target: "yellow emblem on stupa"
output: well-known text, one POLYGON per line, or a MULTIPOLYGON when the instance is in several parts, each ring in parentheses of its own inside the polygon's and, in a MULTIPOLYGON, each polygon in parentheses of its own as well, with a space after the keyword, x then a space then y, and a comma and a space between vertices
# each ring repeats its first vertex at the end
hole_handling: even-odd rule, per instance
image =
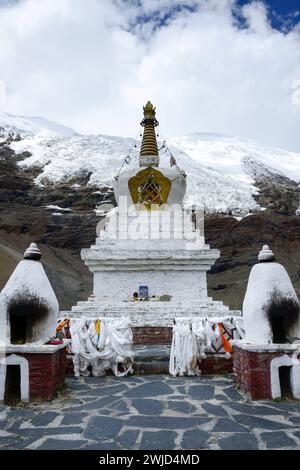
POLYGON ((171 186, 171 181, 160 172, 152 167, 147 167, 139 172, 127 182, 133 203, 140 206, 140 208, 150 210, 153 208, 158 207, 158 208, 167 203, 168 198, 171 186))

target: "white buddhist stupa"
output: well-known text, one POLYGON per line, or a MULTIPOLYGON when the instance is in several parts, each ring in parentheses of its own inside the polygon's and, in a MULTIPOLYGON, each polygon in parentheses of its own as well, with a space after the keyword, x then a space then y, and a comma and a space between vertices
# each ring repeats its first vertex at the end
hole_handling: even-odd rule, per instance
POLYGON ((59 305, 56 297, 41 261, 42 254, 35 242, 31 243, 24 253, 24 257, 18 264, 0 294, 0 400, 10 404, 15 404, 21 401, 27 402, 29 401, 52 400, 56 395, 57 390, 64 381, 67 356, 66 346, 70 344, 68 340, 57 342, 53 340, 56 333, 56 328, 59 311, 59 305))
POLYGON ((239 315, 241 312, 232 312, 221 302, 208 297, 206 273, 220 256, 219 251, 208 246, 204 240, 203 213, 194 209, 184 208, 183 203, 186 190, 187 175, 179 168, 173 156, 159 151, 156 136, 157 121, 155 107, 149 102, 143 107, 144 115, 141 124, 144 129, 139 155, 124 166, 115 179, 114 188, 115 196, 118 206, 109 212, 93 246, 81 251, 81 258, 93 274, 93 293, 87 301, 82 301, 72 308, 71 312, 61 312, 61 316, 78 317, 129 317, 133 327, 172 327, 174 318, 181 317, 239 315))
POLYGON ((40 260, 43 255, 35 243, 31 243, 24 254, 24 259, 20 261, 0 294, 0 339, 3 344, 25 344, 38 342, 42 344, 51 337, 55 336, 55 328, 59 312, 59 305, 56 296, 54 292, 40 260))
POLYGON ((244 341, 247 343, 266 344, 277 343, 292 343, 294 338, 300 338, 300 330, 299 301, 289 276, 285 268, 280 264, 275 261, 275 257, 268 245, 264 245, 258 256, 258 263, 254 265, 251 271, 243 304, 243 313, 245 329, 245 337, 244 341))
POLYGON ((245 334, 243 339, 233 341, 233 368, 236 385, 253 400, 288 398, 300 399, 300 320, 299 301, 289 276, 285 268, 275 261, 275 257, 268 245, 264 245, 258 255, 258 263, 252 267, 243 304, 243 315, 245 334))

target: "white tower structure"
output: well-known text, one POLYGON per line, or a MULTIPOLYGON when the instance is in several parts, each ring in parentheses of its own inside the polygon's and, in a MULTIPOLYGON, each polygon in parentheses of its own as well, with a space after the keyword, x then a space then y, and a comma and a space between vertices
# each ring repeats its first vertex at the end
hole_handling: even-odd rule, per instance
POLYGON ((215 316, 222 316, 241 312, 232 312, 221 302, 208 297, 206 273, 220 256, 219 250, 212 249, 205 243, 204 236, 203 211, 192 208, 184 208, 183 201, 186 190, 186 174, 177 164, 173 156, 161 158, 158 148, 155 129, 158 125, 155 109, 149 101, 144 107, 144 116, 141 124, 144 128, 139 158, 131 161, 121 170, 114 183, 114 191, 118 206, 109 212, 96 240, 95 244, 81 252, 82 259, 94 276, 93 293, 87 301, 79 302, 68 315, 75 317, 83 315, 90 317, 114 317, 129 316, 133 326, 172 326, 174 317, 215 316))

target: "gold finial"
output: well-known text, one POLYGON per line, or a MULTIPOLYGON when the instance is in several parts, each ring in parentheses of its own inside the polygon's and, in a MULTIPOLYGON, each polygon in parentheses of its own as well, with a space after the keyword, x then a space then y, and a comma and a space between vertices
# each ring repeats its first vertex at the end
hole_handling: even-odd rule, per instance
MULTIPOLYGON (((143 106, 144 116, 143 120, 142 120, 140 125, 144 127, 144 131, 143 136, 140 153, 140 157, 158 157, 158 150, 156 136, 155 127, 159 124, 155 116, 156 114, 156 109, 149 100, 145 106, 143 106)), ((148 160, 143 163, 143 159, 140 163, 146 166, 149 164, 148 160)), ((152 162, 156 165, 159 164, 156 162, 152 162)))
POLYGON ((144 116, 145 119, 155 119, 156 109, 150 101, 149 100, 145 106, 143 106, 144 116))

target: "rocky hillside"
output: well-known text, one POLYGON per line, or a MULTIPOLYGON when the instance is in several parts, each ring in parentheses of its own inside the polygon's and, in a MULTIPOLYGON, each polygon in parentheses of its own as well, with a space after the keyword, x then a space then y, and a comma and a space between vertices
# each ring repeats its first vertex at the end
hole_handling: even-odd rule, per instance
POLYGON ((249 274, 251 268, 257 261, 257 255, 263 244, 269 244, 275 255, 277 261, 285 266, 291 277, 294 286, 300 299, 300 217, 290 216, 270 209, 238 220, 228 216, 210 215, 205 218, 206 240, 211 246, 220 250, 222 256, 213 267, 208 277, 209 293, 217 300, 222 300, 233 308, 241 308, 249 274))
MULTIPOLYGON (((103 200, 114 201, 109 175, 112 170, 107 162, 114 161, 113 170, 117 168, 116 162, 117 154, 120 162, 126 139, 106 142, 106 153, 101 155, 105 162, 95 169, 99 156, 95 153, 101 137, 95 137, 96 143, 93 152, 87 138, 73 135, 69 129, 64 136, 53 133, 53 127, 47 137, 38 130, 32 130, 28 124, 25 130, 6 124, 0 132, 0 290, 5 283, 30 241, 36 241, 42 250, 45 268, 59 298, 62 310, 68 308, 78 300, 85 300, 91 291, 91 275, 81 261, 79 256, 81 248, 87 247, 95 240, 95 228, 98 221, 94 211, 95 206, 103 200), (73 138, 81 140, 76 150, 80 153, 86 144, 85 156, 75 154, 68 157, 71 165, 67 166, 66 152, 75 151, 73 138), (88 151, 94 153, 94 163, 87 159, 88 151), (44 143, 38 147, 41 154, 38 160, 37 139, 44 143), (72 163, 72 159, 80 159, 81 165, 72 163), (35 146, 29 144, 30 139, 35 139, 35 146), (55 158, 56 150, 62 159, 55 158), (48 145, 47 153, 42 150, 48 145), (71 146, 68 151, 68 141, 71 146)), ((205 220, 206 241, 221 251, 221 256, 208 277, 210 295, 225 302, 233 308, 240 308, 251 266, 256 262, 257 254, 263 243, 270 244, 279 262, 285 264, 300 297, 300 230, 299 203, 300 158, 292 154, 289 166, 286 152, 282 153, 283 157, 278 169, 266 165, 267 157, 259 159, 254 151, 245 156, 242 149, 236 158, 237 149, 231 151, 231 160, 235 154, 236 161, 222 180, 221 156, 225 144, 215 139, 216 169, 211 166, 212 150, 204 155, 206 162, 198 164, 191 149, 193 139, 172 143, 173 147, 177 146, 177 161, 193 178, 188 190, 194 194, 206 180, 205 190, 213 189, 205 220), (218 202, 225 195, 230 203, 222 207, 218 202), (240 185, 233 186, 239 178, 243 180, 240 185), (216 211, 212 210, 214 200, 216 211), (211 178, 209 185, 206 178, 211 178)))

